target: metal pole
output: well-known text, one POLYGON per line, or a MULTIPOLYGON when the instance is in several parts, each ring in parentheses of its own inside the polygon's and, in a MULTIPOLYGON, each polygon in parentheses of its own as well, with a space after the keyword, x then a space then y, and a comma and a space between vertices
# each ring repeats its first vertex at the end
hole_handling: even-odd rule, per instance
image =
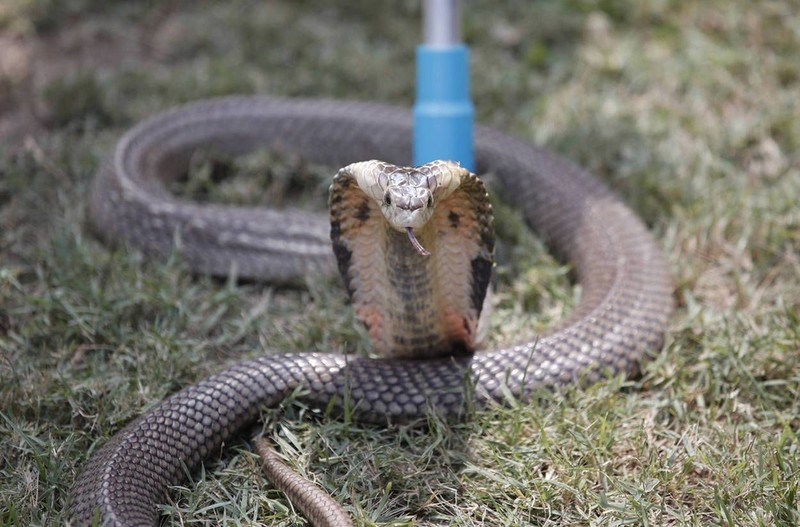
POLYGON ((467 169, 474 171, 472 136, 474 110, 469 97, 468 49, 461 41, 459 0, 423 0, 423 27, 424 43, 417 47, 416 55, 417 65, 417 94, 414 109, 414 134, 413 149, 415 166, 433 160, 440 159, 457 161, 467 169))
POLYGON ((453 46, 461 44, 460 4, 459 0, 423 0, 423 43, 428 46, 453 46))

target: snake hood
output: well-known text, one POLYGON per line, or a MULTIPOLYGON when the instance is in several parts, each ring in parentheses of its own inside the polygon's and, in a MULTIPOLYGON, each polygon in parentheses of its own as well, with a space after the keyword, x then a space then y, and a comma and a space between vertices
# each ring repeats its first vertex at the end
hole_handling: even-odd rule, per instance
POLYGON ((331 239, 339 267, 357 316, 366 326, 376 350, 386 357, 424 357, 474 351, 478 342, 478 323, 494 261, 494 222, 490 200, 481 179, 452 161, 434 161, 418 167, 401 166, 374 160, 348 165, 338 172, 330 187, 331 239))

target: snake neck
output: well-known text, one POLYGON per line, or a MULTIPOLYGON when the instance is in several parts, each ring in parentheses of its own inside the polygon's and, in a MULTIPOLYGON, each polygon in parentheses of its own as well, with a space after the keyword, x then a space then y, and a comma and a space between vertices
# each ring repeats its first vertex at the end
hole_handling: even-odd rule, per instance
POLYGON ((431 256, 423 256, 413 248, 406 235, 386 225, 384 229, 382 257, 382 266, 385 271, 386 294, 383 324, 370 327, 370 335, 381 353, 405 357, 426 357, 471 351, 473 347, 472 333, 469 329, 472 323, 453 314, 458 308, 459 299, 450 295, 448 284, 439 284, 437 269, 444 264, 440 244, 432 227, 427 225, 416 232, 421 243, 431 252, 431 256))
POLYGON ((352 300, 357 316, 365 323, 374 346, 381 355, 389 357, 418 358, 468 353, 474 351, 481 308, 475 309, 474 287, 463 278, 472 274, 459 269, 459 265, 469 269, 473 263, 464 258, 465 248, 451 240, 440 237, 435 225, 428 225, 416 231, 417 238, 430 252, 431 256, 422 256, 412 246, 405 234, 381 223, 380 234, 354 258, 362 262, 352 268, 361 287, 353 289, 352 300))

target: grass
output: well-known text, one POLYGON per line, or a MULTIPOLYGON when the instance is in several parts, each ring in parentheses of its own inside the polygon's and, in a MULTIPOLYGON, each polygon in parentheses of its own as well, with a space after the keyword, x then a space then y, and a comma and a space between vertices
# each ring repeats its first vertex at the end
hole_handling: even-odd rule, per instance
MULTIPOLYGON (((472 47, 473 95, 480 120, 547 146, 586 166, 619 191, 651 227, 671 261, 679 307, 664 344, 643 367, 642 377, 542 395, 541 403, 492 408, 463 423, 428 422, 426 427, 372 428, 328 419, 293 399, 264 413, 264 428, 293 466, 325 487, 354 514, 357 525, 795 525, 800 523, 798 430, 800 426, 800 90, 800 18, 793 2, 581 0, 520 2, 475 1, 465 8, 465 34, 472 47)), ((33 136, 0 146, 0 525, 62 525, 68 491, 81 465, 111 435, 166 395, 233 361, 273 350, 326 349, 362 353, 366 346, 340 291, 326 283, 290 290, 192 276, 178 259, 153 263, 130 251, 109 248, 96 241, 84 217, 91 175, 123 131, 142 117, 182 102, 227 93, 341 97, 410 104, 413 96, 413 48, 418 36, 418 2, 402 2, 390 8, 373 2, 349 2, 346 7, 313 1, 164 3, 16 0, 0 7, 0 37, 20 45, 28 66, 0 70, 0 112, 32 104, 39 119, 33 136)), ((168 523, 183 525, 298 525, 304 520, 264 481, 245 442, 239 440, 210 461, 162 508, 168 523)), ((511 264, 501 267, 491 332, 497 341, 536 331, 562 318, 578 293, 567 283, 567 268, 551 259, 536 240, 514 228, 513 214, 505 213, 511 264)), ((292 175, 321 172, 297 160, 266 157, 233 165, 251 175, 265 162, 277 168, 266 189, 291 188, 292 175)), ((253 194, 248 183, 223 183, 222 197, 214 194, 213 162, 198 160, 198 186, 186 189, 205 199, 239 199, 253 194)), ((0 46, 0 66, 8 58, 9 46, 0 46)))

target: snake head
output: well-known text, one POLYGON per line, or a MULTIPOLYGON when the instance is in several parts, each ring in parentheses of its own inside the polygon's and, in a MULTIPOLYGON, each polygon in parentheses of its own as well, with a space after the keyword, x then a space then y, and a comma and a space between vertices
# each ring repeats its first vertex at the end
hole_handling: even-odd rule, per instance
POLYGON ((387 186, 380 204, 380 209, 389 224, 397 230, 404 231, 409 228, 418 229, 423 228, 433 214, 433 207, 434 203, 432 191, 428 188, 426 183, 410 182, 408 178, 402 181, 387 186))
POLYGON ((372 199, 390 227, 397 231, 405 232, 417 252, 426 256, 430 253, 424 249, 413 232, 424 228, 434 214, 437 200, 446 198, 459 185, 460 177, 464 171, 456 163, 444 161, 435 161, 416 167, 397 166, 392 164, 374 160, 351 164, 341 170, 354 177, 360 190, 372 199))
POLYGON ((406 231, 410 228, 415 229, 422 229, 433 215, 439 181, 432 164, 415 167, 396 166, 388 163, 373 160, 349 165, 344 170, 352 174, 361 190, 375 202, 389 225, 397 231, 406 231))

